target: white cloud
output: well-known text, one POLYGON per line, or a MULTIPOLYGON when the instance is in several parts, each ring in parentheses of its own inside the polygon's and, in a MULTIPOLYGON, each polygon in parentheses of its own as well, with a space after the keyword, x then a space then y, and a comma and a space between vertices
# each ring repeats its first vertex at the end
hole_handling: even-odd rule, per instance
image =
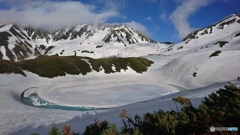
POLYGON ((169 0, 161 0, 160 3, 160 13, 159 18, 163 21, 169 20, 168 19, 168 18, 167 15, 168 17, 168 13, 169 7, 167 5, 169 4, 169 0))
POLYGON ((167 19, 166 16, 167 16, 165 10, 162 10, 159 17, 160 17, 161 20, 166 20, 167 19))
POLYGON ((126 24, 137 30, 141 32, 145 35, 150 36, 150 33, 144 25, 140 23, 133 21, 129 22, 126 23, 126 24))
POLYGON ((145 18, 145 20, 150 21, 152 21, 152 17, 149 16, 145 18))
POLYGON ((126 6, 126 1, 124 0, 103 0, 105 4, 105 7, 116 10, 118 10, 123 7, 126 6))
POLYGON ((96 7, 94 5, 90 5, 84 4, 80 2, 74 1, 68 0, 70 1, 55 1, 43 0, 39 1, 31 0, 24 0, 20 2, 16 0, 9 0, 8 5, 9 3, 10 9, 1 10, 0 23, 16 23, 23 26, 42 27, 54 29, 68 25, 73 25, 83 23, 94 23, 105 22, 109 19, 114 17, 118 17, 120 15, 116 8, 107 8, 105 7, 101 10, 96 11, 96 7))
MULTIPOLYGON (((181 38, 184 38, 187 34, 191 33, 194 29, 190 27, 190 25, 188 21, 188 18, 201 8, 205 6, 206 6, 212 2, 212 0, 183 0, 180 4, 173 12, 170 16, 170 18, 169 18, 173 23, 178 32, 178 36, 181 38)), ((178 0, 176 1, 179 2, 178 0)))

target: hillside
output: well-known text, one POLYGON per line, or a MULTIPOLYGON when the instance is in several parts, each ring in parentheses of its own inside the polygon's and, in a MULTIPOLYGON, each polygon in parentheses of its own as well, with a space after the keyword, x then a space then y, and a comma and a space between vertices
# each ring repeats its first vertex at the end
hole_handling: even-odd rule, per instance
POLYGON ((240 15, 236 14, 233 14, 216 23, 205 28, 204 28, 194 31, 188 35, 179 43, 173 46, 169 46, 165 51, 169 54, 174 53, 180 53, 184 52, 189 51, 189 53, 193 53, 210 51, 218 49, 223 49, 227 50, 235 49, 239 49, 238 43, 240 34, 239 26, 240 24, 240 15))
POLYGON ((126 71, 129 67, 138 73, 146 72, 148 68, 153 62, 147 59, 143 58, 130 57, 128 58, 108 58, 94 59, 86 57, 70 56, 40 56, 36 58, 37 59, 24 60, 20 62, 14 62, 6 60, 0 60, 0 73, 7 74, 13 73, 17 74, 21 74, 26 77, 26 75, 23 70, 28 71, 29 71, 38 75, 41 77, 46 77, 51 78, 61 76, 65 76, 66 74, 77 75, 81 74, 84 75, 93 71, 94 69, 97 73, 98 72, 102 71, 107 74, 124 71, 126 71))
POLYGON ((236 79, 240 74, 239 70, 240 64, 240 16, 237 14, 233 14, 208 27, 200 29, 191 33, 179 43, 174 44, 170 43, 157 43, 125 25, 79 25, 54 32, 49 32, 41 30, 36 31, 29 28, 20 28, 11 24, 7 24, 1 25, 0 32, 1 36, 0 40, 1 44, 0 77, 0 95, 1 100, 0 105, 1 109, 0 120, 0 134, 32 134, 31 130, 37 133, 46 134, 54 124, 60 127, 69 123, 75 132, 84 132, 86 126, 92 123, 94 118, 98 117, 102 120, 107 119, 110 123, 115 123, 117 128, 122 125, 122 120, 118 117, 120 112, 124 109, 128 110, 129 116, 136 114, 142 114, 151 111, 156 111, 160 108, 166 111, 171 110, 177 106, 171 99, 178 96, 189 97, 194 107, 199 105, 204 97, 217 90, 224 87, 229 81, 239 87, 239 83, 236 79), (19 96, 26 91, 25 99, 36 107, 24 105, 19 96), (53 109, 53 108, 44 103, 53 103, 62 107, 53 109), (84 111, 73 111, 76 107, 80 108, 84 111), (39 99, 47 101, 42 104, 39 99), (46 105, 44 109, 37 107, 46 105), (93 108, 98 110, 90 110, 93 108))
POLYGON ((138 31, 125 24, 121 25, 94 24, 90 25, 85 24, 68 27, 60 30, 54 31, 49 31, 41 29, 27 28, 22 28, 16 25, 10 24, 0 24, 0 59, 7 59, 13 61, 17 61, 22 60, 28 58, 34 58, 41 55, 54 55, 67 56, 71 55, 80 56, 85 56, 97 58, 113 56, 134 56, 134 49, 131 54, 131 52, 125 51, 131 49, 143 46, 154 46, 156 42, 138 31), (111 48, 111 52, 107 49, 111 48), (154 44, 152 45, 148 45, 149 43, 154 44))
MULTIPOLYGON (((20 28, 15 25, 10 24, 6 25, 1 25, 0 29, 1 33, 2 59, 9 59, 13 61, 22 60, 20 70, 14 72, 23 74, 24 70, 33 71, 44 66, 31 66, 48 57, 42 57, 42 55, 54 55, 53 60, 47 60, 41 65, 50 65, 48 70, 59 71, 55 67, 60 67, 68 70, 54 75, 49 75, 52 77, 61 76, 66 74, 79 74, 81 69, 82 74, 85 74, 93 69, 98 72, 101 65, 99 62, 105 63, 104 70, 105 73, 113 73, 116 64, 126 71, 127 59, 116 59, 120 61, 116 63, 112 59, 115 57, 144 57, 154 62, 148 72, 153 74, 159 80, 166 83, 178 85, 187 88, 195 88, 210 85, 219 82, 224 82, 234 80, 238 75, 240 64, 239 58, 240 54, 240 48, 239 44, 240 40, 240 16, 237 14, 233 14, 210 26, 195 31, 186 36, 180 43, 172 44, 162 43, 158 43, 139 32, 126 25, 106 25, 102 24, 92 25, 79 25, 52 32, 45 31, 40 29, 36 30, 29 28, 20 28), (90 56, 89 60, 69 60, 74 56, 90 56), (83 65, 87 65, 91 63, 92 68, 83 65), (56 56, 72 56, 70 57, 58 57, 56 56), (34 60, 24 60, 23 59, 30 59, 37 58, 34 60), (70 66, 65 68, 62 65, 70 66), (66 64, 66 61, 71 62, 66 64), (35 43, 35 49, 33 46, 35 43), (80 68, 82 65, 83 69, 80 68)), ((129 64, 136 71, 139 65, 129 64)), ((46 77, 51 71, 43 73, 46 75, 39 75, 46 77)), ((136 72, 147 71, 145 69, 136 72)), ((11 73, 7 69, 5 73, 11 73)), ((15 65, 20 65, 17 61, 15 65)), ((121 71, 117 67, 116 71, 121 71)))
POLYGON ((162 71, 159 75, 167 77, 161 81, 177 84, 189 88, 196 88, 204 85, 205 86, 218 82, 222 82, 234 80, 239 76, 240 58, 240 35, 239 37, 240 30, 240 16, 236 14, 233 14, 214 24, 205 28, 195 31, 191 33, 179 43, 171 45, 162 52, 165 55, 167 55, 172 59, 158 69, 162 71))

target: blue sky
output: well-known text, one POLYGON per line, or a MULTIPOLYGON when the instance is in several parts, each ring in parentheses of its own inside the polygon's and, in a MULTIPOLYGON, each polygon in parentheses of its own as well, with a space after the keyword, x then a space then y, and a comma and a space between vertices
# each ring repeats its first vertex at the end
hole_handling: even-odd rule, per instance
POLYGON ((240 13, 240 0, 0 0, 0 23, 16 23, 22 26, 28 26, 55 29, 69 25, 72 25, 86 23, 109 23, 111 24, 126 23, 157 41, 162 42, 166 41, 175 42, 180 42, 182 38, 183 38, 192 31, 197 29, 202 28, 217 22, 231 14, 236 13, 240 13))

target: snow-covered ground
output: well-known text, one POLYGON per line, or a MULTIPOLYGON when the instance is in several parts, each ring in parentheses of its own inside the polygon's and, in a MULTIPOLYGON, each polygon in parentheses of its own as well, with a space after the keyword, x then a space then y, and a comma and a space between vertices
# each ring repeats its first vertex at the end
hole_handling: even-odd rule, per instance
MULTIPOLYGON (((140 56, 151 60, 155 63, 146 72, 139 74, 129 69, 120 73, 106 74, 102 72, 98 73, 94 71, 85 76, 79 75, 67 75, 63 77, 56 77, 51 79, 40 77, 38 75, 25 71, 27 77, 14 74, 0 74, 0 135, 12 134, 15 135, 24 135, 34 133, 47 134, 52 125, 56 125, 60 128, 64 125, 69 124, 75 132, 83 132, 86 125, 93 123, 95 118, 99 118, 99 120, 107 120, 112 123, 114 123, 119 127, 122 125, 121 120, 118 116, 122 109, 126 109, 131 117, 135 114, 141 114, 154 111, 161 109, 166 110, 175 109, 175 105, 171 98, 178 96, 183 96, 191 99, 193 105, 198 106, 204 97, 231 82, 239 86, 240 83, 235 80, 240 76, 240 45, 239 47, 240 36, 235 36, 239 31, 239 23, 235 21, 235 23, 224 25, 224 29, 219 29, 220 24, 214 25, 200 31, 195 35, 199 38, 194 38, 187 41, 181 42, 172 46, 164 44, 145 44, 132 45, 125 48, 118 47, 118 42, 113 46, 107 45, 103 46, 104 52, 96 52, 96 57, 103 55, 101 54, 115 55, 119 52, 124 53, 118 55, 123 57, 132 56, 140 56), (21 101, 20 96, 22 92, 30 87, 30 92, 37 92, 40 97, 48 101, 59 105, 68 106, 110 108, 106 109, 87 111, 70 111, 53 109, 39 108, 25 105, 21 101), (222 52, 213 58, 209 56, 217 50, 222 52), (228 43, 221 47, 217 42, 226 40, 228 43), (208 34, 201 34, 207 30, 208 34), (214 33, 209 33, 211 29, 214 33)), ((235 19, 239 21, 239 16, 234 14, 235 19)), ((63 55, 69 55, 66 51, 63 55)), ((87 42, 81 46, 88 45, 87 42)), ((231 18, 224 21, 228 22, 231 18)))
MULTIPOLYGON (((115 107, 147 100, 159 97, 170 92, 170 88, 174 92, 178 90, 173 87, 160 82, 154 78, 149 77, 147 73, 139 74, 129 69, 128 71, 114 74, 106 74, 102 72, 98 73, 94 72, 87 75, 86 76, 68 75, 64 77, 57 77, 52 79, 42 78, 26 71, 27 77, 13 74, 8 75, 0 74, 0 86, 1 90, 0 93, 1 107, 0 120, 1 118, 0 126, 1 124, 0 134, 9 134, 15 132, 19 134, 18 130, 31 126, 32 128, 43 127, 53 123, 58 123, 67 121, 71 119, 75 116, 80 117, 83 115, 109 111, 110 110, 86 111, 88 112, 70 111, 38 108, 27 106, 21 102, 20 97, 21 92, 31 87, 36 87, 35 90, 37 89, 39 96, 48 101, 67 106, 72 105, 76 106, 103 107, 115 107)), ((30 133, 32 132, 26 129, 26 133, 30 133)), ((89 117, 90 121, 93 120, 93 117, 89 117)))
POLYGON ((25 71, 27 78, 21 75, 11 74, 0 74, 0 125, 0 134, 6 134, 23 135, 33 133, 47 134, 52 125, 56 125, 60 128, 66 124, 70 124, 73 130, 79 132, 83 132, 86 125, 93 123, 95 118, 102 120, 106 120, 116 124, 118 127, 123 126, 121 120, 118 116, 122 109, 126 109, 131 117, 135 114, 141 114, 158 110, 160 108, 166 110, 174 109, 175 105, 171 100, 172 97, 183 96, 190 98, 194 105, 197 106, 201 103, 202 98, 226 85, 229 81, 239 85, 236 79, 239 73, 240 61, 239 47, 231 48, 237 43, 234 42, 224 48, 220 48, 222 52, 217 57, 208 57, 216 48, 211 50, 194 53, 190 50, 183 53, 177 51, 173 53, 162 52, 165 56, 157 54, 145 57, 155 62, 146 72, 139 74, 129 69, 120 73, 108 74, 103 73, 103 71, 98 73, 94 71, 84 76, 80 75, 67 75, 63 77, 56 77, 52 79, 40 77, 38 75, 25 71), (38 93, 40 97, 46 100, 60 105, 69 106, 112 108, 108 109, 86 111, 70 111, 53 109, 39 108, 25 105, 21 102, 20 97, 21 93, 28 88, 38 93), (192 75, 196 72, 196 78, 192 75))
MULTIPOLYGON (((56 77, 52 79, 43 78, 26 71, 27 77, 13 74, 8 75, 2 74, 0 76, 0 111, 1 109, 0 116, 0 134, 28 134, 38 132, 36 133, 46 134, 53 124, 58 126, 60 128, 65 124, 70 124, 75 131, 83 132, 86 125, 93 123, 95 118, 99 118, 101 120, 107 120, 118 125, 118 127, 122 126, 121 120, 118 116, 122 109, 127 109, 128 113, 132 116, 137 113, 141 115, 146 112, 156 111, 160 108, 165 110, 174 109, 174 104, 171 100, 171 98, 179 95, 188 97, 192 100, 194 105, 199 105, 203 97, 223 86, 229 81, 234 80, 234 78, 224 77, 221 80, 217 79, 211 83, 197 83, 197 81, 189 81, 192 79, 202 79, 201 76, 195 78, 186 74, 185 75, 181 74, 184 79, 186 80, 180 81, 170 75, 164 75, 163 72, 167 72, 169 71, 162 67, 175 59, 175 56, 154 56, 145 56, 149 59, 154 61, 154 64, 146 72, 139 74, 132 70, 122 71, 121 73, 109 74, 92 72, 85 76, 79 75, 68 75, 64 77, 56 77), (71 106, 78 106, 110 108, 113 107, 112 109, 108 109, 88 111, 68 111, 64 110, 39 108, 25 105, 20 101, 20 94, 25 90, 34 86, 33 90, 38 92, 39 96, 48 101, 62 105, 71 106), (187 80, 191 85, 186 85, 187 80), (179 93, 176 91, 182 91, 179 93)), ((184 66, 177 70, 185 70, 184 66)), ((237 84, 236 80, 232 82, 237 84)))

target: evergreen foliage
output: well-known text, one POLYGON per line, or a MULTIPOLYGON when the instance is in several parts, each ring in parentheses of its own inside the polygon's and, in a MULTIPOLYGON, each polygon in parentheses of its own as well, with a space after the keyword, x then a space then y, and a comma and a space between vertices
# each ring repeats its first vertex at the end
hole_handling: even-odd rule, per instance
MULTIPOLYGON (((199 107, 197 114, 198 116, 195 122, 191 123, 192 124, 188 126, 194 131, 191 132, 198 132, 199 134, 208 133, 209 133, 209 127, 213 126, 218 127, 236 127, 240 128, 240 121, 239 123, 240 117, 240 88, 239 88, 232 84, 230 84, 225 86, 225 89, 221 89, 215 93, 210 94, 209 97, 205 98, 205 100, 199 107)), ((236 133, 237 134, 240 132, 236 133)))
POLYGON ((110 126, 110 127, 103 131, 102 135, 118 135, 118 132, 115 125, 114 124, 110 126))
POLYGON ((218 50, 216 51, 209 56, 210 57, 218 56, 221 52, 222 51, 218 50))
POLYGON ((110 132, 110 128, 109 130, 110 126, 109 123, 106 121, 101 122, 97 119, 95 119, 95 123, 87 126, 83 135, 102 135, 104 132, 104 130, 106 135, 107 135, 107 132, 110 132))
POLYGON ((219 44, 219 47, 222 47, 226 44, 230 42, 224 41, 219 41, 215 43, 215 45, 219 44))
POLYGON ((113 57, 111 58, 106 58, 96 59, 92 59, 89 61, 91 64, 93 69, 98 72, 101 70, 101 66, 103 68, 105 73, 110 73, 119 72, 122 70, 120 69, 127 70, 128 66, 134 70, 138 73, 143 73, 141 72, 147 71, 147 69, 153 62, 144 58, 131 57, 129 58, 119 58, 113 57), (116 68, 114 69, 113 70, 113 65, 116 68))
POLYGON ((22 71, 20 67, 20 63, 14 63, 16 62, 6 60, 0 59, 0 73, 8 74, 13 73, 20 74, 24 76, 26 76, 23 71, 22 71))
MULTIPOLYGON (((205 134, 229 134, 236 135, 240 133, 239 131, 232 132, 220 131, 211 132, 210 129, 211 126, 218 127, 240 127, 240 89, 234 85, 230 83, 230 84, 221 89, 215 93, 210 94, 209 96, 204 98, 204 99, 198 108, 194 108, 191 103, 189 99, 181 97, 172 98, 176 104, 177 111, 172 110, 166 112, 161 109, 152 113, 145 113, 142 117, 136 114, 134 118, 129 117, 126 110, 123 110, 120 114, 121 119, 122 117, 123 126, 120 131, 117 130, 115 124, 111 125, 106 121, 101 122, 96 118, 95 123, 87 126, 84 133, 81 135, 161 135, 159 134, 168 135, 182 135, 205 134), (181 107, 177 106, 178 103, 181 107)), ((59 133, 55 126, 49 133, 59 133)))
POLYGON ((42 77, 46 77, 51 78, 59 76, 64 76, 67 74, 77 75, 80 74, 85 75, 90 72, 93 71, 88 63, 88 61, 89 61, 93 69, 94 70, 98 72, 100 71, 102 66, 105 73, 108 73, 121 72, 122 69, 127 71, 128 67, 128 66, 134 70, 138 73, 143 73, 141 72, 147 71, 148 68, 153 62, 147 59, 143 58, 132 57, 128 58, 109 58, 93 59, 85 57, 73 56, 40 56, 36 58, 28 60, 24 60, 20 62, 16 62, 5 60, 0 60, 0 73, 17 73, 21 74, 25 76, 24 72, 21 70, 26 70, 37 74, 42 77))
POLYGON ((48 132, 48 135, 61 135, 61 133, 57 127, 55 126, 51 127, 53 128, 48 132))
POLYGON ((33 73, 35 73, 39 75, 39 76, 52 78, 55 77, 60 76, 64 76, 67 74, 80 74, 86 75, 88 71, 89 73, 91 70, 88 63, 85 61, 80 58, 82 57, 71 56, 65 57, 67 56, 62 57, 56 56, 40 56, 35 59, 22 61, 22 63, 21 67, 25 70, 27 70, 33 73))

